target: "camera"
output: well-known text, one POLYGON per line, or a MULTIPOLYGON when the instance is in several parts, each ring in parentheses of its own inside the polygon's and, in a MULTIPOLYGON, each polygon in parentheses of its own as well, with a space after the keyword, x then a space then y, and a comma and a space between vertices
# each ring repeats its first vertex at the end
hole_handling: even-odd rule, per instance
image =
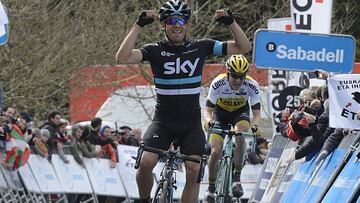
POLYGON ((308 113, 312 115, 316 115, 316 110, 315 109, 311 107, 305 106, 304 111, 304 112, 308 113))

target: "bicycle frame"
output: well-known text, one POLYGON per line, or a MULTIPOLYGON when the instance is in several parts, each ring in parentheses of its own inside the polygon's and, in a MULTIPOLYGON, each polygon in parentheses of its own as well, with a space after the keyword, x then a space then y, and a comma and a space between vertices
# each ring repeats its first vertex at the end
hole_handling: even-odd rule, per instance
POLYGON ((198 177, 199 184, 203 178, 205 165, 207 161, 207 156, 203 155, 200 162, 197 158, 188 156, 181 154, 176 150, 170 149, 166 151, 149 147, 145 147, 144 144, 141 144, 138 151, 138 154, 134 168, 137 169, 139 166, 140 161, 143 151, 147 151, 158 154, 160 156, 165 156, 166 158, 165 164, 160 174, 160 180, 158 181, 157 188, 155 192, 154 198, 151 203, 173 203, 173 193, 176 188, 176 173, 175 171, 179 169, 178 168, 175 161, 179 159, 185 161, 190 161, 200 163, 200 169, 198 177))
POLYGON ((166 161, 164 166, 160 174, 160 178, 152 203, 165 202, 173 203, 173 195, 174 187, 176 190, 176 175, 174 178, 174 174, 176 174, 175 170, 177 170, 177 167, 175 163, 174 164, 176 153, 177 155, 177 151, 173 150, 169 150, 168 152, 166 161))
MULTIPOLYGON (((252 136, 256 140, 255 134, 245 133, 235 133, 234 131, 226 130, 222 130, 220 126, 215 125, 211 130, 211 132, 219 134, 224 137, 223 148, 223 152, 220 161, 218 174, 216 180, 215 196, 216 202, 230 202, 233 196, 232 191, 232 181, 233 157, 234 146, 233 143, 233 138, 236 136, 252 136)), ((232 126, 228 123, 227 127, 229 130, 232 126)), ((255 146, 253 143, 252 151, 255 150, 255 146)))

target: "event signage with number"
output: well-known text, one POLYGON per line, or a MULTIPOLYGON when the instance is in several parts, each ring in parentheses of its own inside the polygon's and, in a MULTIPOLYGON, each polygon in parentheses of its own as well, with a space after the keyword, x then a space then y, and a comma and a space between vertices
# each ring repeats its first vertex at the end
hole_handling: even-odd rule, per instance
POLYGON ((343 73, 347 73, 351 72, 354 64, 355 44, 355 40, 352 36, 346 35, 330 35, 276 31, 272 31, 264 29, 256 30, 255 39, 254 64, 258 67, 271 67, 271 69, 275 69, 301 71, 313 71, 316 69, 322 69, 329 72, 343 73))

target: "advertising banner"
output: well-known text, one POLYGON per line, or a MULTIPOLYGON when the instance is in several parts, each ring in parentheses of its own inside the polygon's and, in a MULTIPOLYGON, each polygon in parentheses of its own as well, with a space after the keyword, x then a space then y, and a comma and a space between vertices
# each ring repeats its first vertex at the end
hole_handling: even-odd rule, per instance
POLYGON ((110 160, 106 159, 98 159, 94 158, 88 159, 90 158, 84 158, 85 165, 87 170, 94 193, 98 195, 121 196, 125 196, 125 193, 123 185, 121 181, 118 173, 117 168, 110 168, 110 160))
POLYGON ((25 165, 19 168, 18 170, 22 180, 23 180, 24 185, 27 191, 38 193, 41 193, 40 187, 39 187, 38 183, 37 183, 35 178, 31 171, 31 170, 28 164, 25 164, 25 165))
POLYGON ((330 178, 334 172, 341 162, 346 152, 346 150, 342 149, 335 149, 335 151, 326 158, 320 169, 308 187, 309 188, 305 191, 307 192, 302 195, 301 201, 304 202, 316 202, 319 197, 324 189, 327 182, 330 178))
POLYGON ((360 112, 360 74, 345 74, 341 75, 331 75, 328 80, 329 82, 328 88, 329 94, 329 110, 330 108, 329 123, 330 127, 337 128, 347 128, 360 129, 360 121, 356 114, 356 113, 360 112))
MULTIPOLYGON (((360 168, 360 163, 358 155, 360 152, 358 149, 357 152, 353 154, 351 158, 348 162, 327 193, 324 198, 321 202, 327 203, 334 202, 355 202, 356 199, 352 200, 351 197, 355 197, 357 196, 353 193, 359 192, 355 190, 360 188, 359 174, 360 168)), ((357 202, 359 202, 360 198, 358 198, 357 202)))
POLYGON ((349 73, 353 70, 356 44, 354 37, 347 35, 331 35, 304 33, 287 32, 279 31, 273 31, 264 29, 260 29, 255 32, 255 37, 253 61, 257 67, 269 67, 282 70, 307 71, 313 71, 317 69, 321 69, 328 72, 343 73, 349 73))
POLYGON ((281 202, 285 203, 299 202, 309 183, 308 182, 311 178, 312 175, 315 170, 316 167, 315 162, 317 155, 310 160, 300 165, 296 173, 290 183, 286 191, 282 197, 282 201, 281 202))
MULTIPOLYGON (((124 183, 124 186, 129 197, 132 198, 139 198, 138 187, 137 189, 136 178, 136 169, 134 169, 135 162, 137 157, 138 147, 123 145, 118 145, 117 149, 118 153, 119 161, 118 168, 118 172, 122 179, 124 183)), ((151 194, 151 197, 153 197, 156 187, 156 181, 155 179, 151 194)), ((154 174, 154 178, 156 175, 158 178, 158 174, 154 174)))
POLYGON ((40 188, 41 192, 46 194, 47 193, 53 194, 54 193, 63 193, 63 189, 60 184, 58 180, 55 172, 52 165, 50 163, 47 159, 41 157, 41 156, 33 154, 32 155, 31 153, 29 158, 28 163, 33 174, 40 188))
POLYGON ((258 202, 261 200, 267 186, 276 168, 278 162, 280 158, 288 139, 284 138, 280 134, 276 134, 273 139, 272 142, 272 146, 265 160, 261 170, 260 175, 258 179, 251 198, 249 202, 258 202))
POLYGON ((296 31, 303 32, 330 34, 331 28, 332 9, 333 1, 331 0, 290 0, 291 16, 296 27, 296 31))
POLYGON ((58 178, 59 182, 66 193, 92 194, 93 192, 87 173, 85 169, 77 163, 72 155, 65 155, 66 157, 70 162, 66 164, 57 154, 53 154, 52 157, 52 163, 53 165, 58 178))

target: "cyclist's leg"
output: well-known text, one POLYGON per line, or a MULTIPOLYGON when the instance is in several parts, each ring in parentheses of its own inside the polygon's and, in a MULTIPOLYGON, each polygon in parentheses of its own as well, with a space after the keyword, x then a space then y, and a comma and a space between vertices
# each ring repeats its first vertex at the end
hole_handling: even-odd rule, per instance
MULTIPOLYGON (((236 145, 234 153, 234 163, 235 169, 233 179, 233 193, 234 197, 240 197, 243 195, 243 191, 240 182, 241 172, 243 165, 245 156, 246 148, 245 141, 245 137, 236 137, 235 141, 236 145)), ((250 127, 250 119, 248 113, 243 113, 238 116, 236 120, 235 129, 236 132, 245 132, 249 131, 250 127)))
POLYGON ((211 133, 209 139, 210 144, 211 148, 211 152, 210 156, 208 160, 208 170, 209 178, 208 176, 209 186, 208 190, 210 193, 214 193, 215 191, 215 184, 217 176, 219 161, 219 160, 221 157, 222 150, 223 144, 223 139, 220 135, 213 133, 211 133))
POLYGON ((156 164, 158 159, 158 155, 153 153, 148 152, 144 152, 138 169, 136 173, 136 180, 138 188, 140 199, 150 199, 150 194, 153 184, 153 180, 152 171, 156 164))
MULTIPOLYGON (((235 150, 234 157, 235 173, 240 173, 244 162, 245 154, 246 150, 245 141, 245 137, 241 136, 242 137, 236 137, 235 141, 236 145, 235 150)), ((250 125, 248 121, 244 120, 240 120, 240 121, 236 123, 235 127, 235 131, 238 132, 246 132, 250 129, 250 125)))
MULTIPOLYGON (((201 114, 197 114, 198 117, 194 119, 188 119, 187 121, 183 121, 184 126, 181 128, 187 131, 184 137, 180 141, 180 149, 183 154, 192 156, 200 158, 205 152, 205 135, 202 129, 201 120, 201 114), (194 124, 199 123, 194 126, 194 124)), ((199 173, 200 164, 188 161, 185 162, 186 176, 186 181, 184 189, 181 198, 181 202, 188 203, 198 202, 198 197, 200 185, 197 181, 199 173)))
MULTIPOLYGON (((156 154, 144 151, 141 160, 139 167, 136 174, 136 179, 138 187, 139 195, 142 200, 150 199, 150 195, 153 184, 153 177, 152 173, 153 169, 157 163, 158 159, 158 155, 156 154)), ((160 149, 167 150, 171 144, 172 138, 165 135, 169 134, 164 126, 159 121, 155 120, 156 116, 155 116, 154 121, 150 125, 146 131, 143 138, 143 142, 146 146, 160 149)))

